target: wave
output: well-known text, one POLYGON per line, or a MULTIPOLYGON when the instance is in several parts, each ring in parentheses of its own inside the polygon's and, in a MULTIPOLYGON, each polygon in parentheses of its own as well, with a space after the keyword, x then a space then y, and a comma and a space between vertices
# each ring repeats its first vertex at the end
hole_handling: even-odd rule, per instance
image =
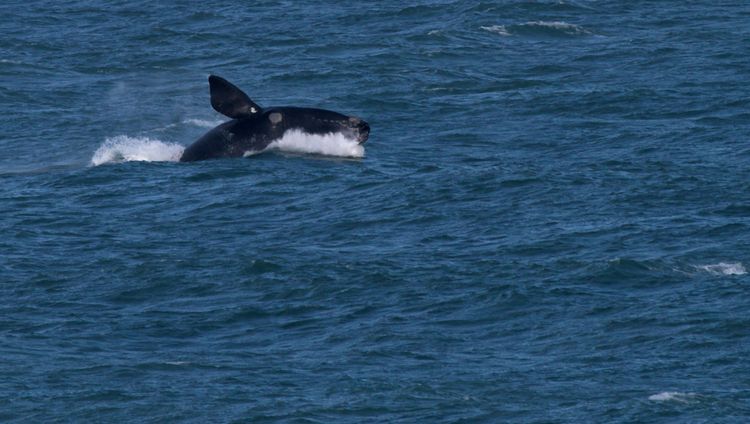
POLYGON ((677 402, 686 403, 692 399, 696 398, 697 394, 693 393, 675 392, 660 392, 662 393, 655 394, 648 397, 649 400, 653 401, 662 402, 673 401, 677 402))
POLYGON ((318 154, 323 155, 345 157, 360 158, 364 157, 364 147, 353 140, 347 138, 341 134, 335 133, 320 135, 307 134, 300 130, 290 130, 285 132, 282 138, 271 143, 266 150, 277 150, 289 152, 318 154))
POLYGON ((747 271, 743 264, 738 262, 734 263, 729 263, 721 262, 716 264, 704 265, 697 266, 698 269, 708 272, 714 275, 745 275, 747 271))
POLYGON ((133 161, 144 161, 148 162, 159 161, 164 161, 175 162, 179 160, 184 150, 184 146, 174 143, 169 143, 158 140, 145 137, 132 137, 121 135, 111 138, 107 138, 103 144, 98 148, 91 159, 91 164, 94 166, 110 163, 117 163, 133 161))
POLYGON ((704 278, 706 273, 721 277, 740 276, 748 273, 745 267, 741 262, 722 262, 705 265, 697 265, 693 262, 682 260, 665 260, 661 259, 639 260, 624 258, 615 258, 604 263, 598 262, 589 265, 586 271, 587 278, 596 283, 611 284, 659 284, 683 282, 685 278, 704 278))
POLYGON ((551 37, 554 38, 584 36, 593 35, 592 32, 578 25, 568 23, 560 21, 534 21, 521 24, 483 26, 479 29, 505 36, 511 36, 515 35, 524 36, 551 37))

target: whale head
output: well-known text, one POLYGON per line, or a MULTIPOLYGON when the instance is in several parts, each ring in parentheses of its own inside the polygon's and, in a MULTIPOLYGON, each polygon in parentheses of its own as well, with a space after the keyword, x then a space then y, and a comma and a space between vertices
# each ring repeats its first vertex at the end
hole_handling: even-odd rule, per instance
POLYGON ((360 118, 352 116, 348 118, 350 129, 351 127, 359 144, 366 142, 369 137, 370 131, 370 127, 368 123, 360 118))

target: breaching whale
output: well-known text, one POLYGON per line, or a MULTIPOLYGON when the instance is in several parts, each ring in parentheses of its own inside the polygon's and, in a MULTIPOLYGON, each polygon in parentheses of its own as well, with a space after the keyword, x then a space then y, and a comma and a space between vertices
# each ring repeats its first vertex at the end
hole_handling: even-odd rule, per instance
POLYGON ((210 75, 209 80, 211 104, 216 111, 232 119, 215 127, 185 149, 180 159, 181 163, 214 158, 241 157, 265 149, 272 142, 281 138, 287 131, 296 130, 315 135, 338 134, 362 144, 368 139, 370 130, 368 123, 358 117, 348 116, 330 110, 296 107, 280 107, 262 108, 255 103, 241 90, 221 77, 210 75))

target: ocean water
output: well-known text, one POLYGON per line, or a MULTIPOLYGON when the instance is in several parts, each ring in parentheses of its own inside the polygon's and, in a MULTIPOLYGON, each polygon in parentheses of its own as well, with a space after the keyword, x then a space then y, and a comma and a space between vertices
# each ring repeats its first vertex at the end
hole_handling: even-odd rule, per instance
POLYGON ((332 1, 171 2, 87 0, 64 2, 8 0, 0 10, 0 422, 491 422, 747 422, 750 418, 750 91, 750 3, 730 0, 660 1, 391 1, 364 3, 332 1), (373 128, 369 141, 359 150, 332 136, 288 135, 270 150, 245 158, 176 163, 184 147, 226 119, 209 107, 207 75, 219 74, 243 88, 257 104, 321 107, 365 118, 373 128))

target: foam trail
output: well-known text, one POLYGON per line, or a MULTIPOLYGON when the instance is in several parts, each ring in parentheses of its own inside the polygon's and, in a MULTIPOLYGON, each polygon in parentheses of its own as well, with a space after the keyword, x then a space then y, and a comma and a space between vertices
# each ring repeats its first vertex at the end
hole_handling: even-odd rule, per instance
POLYGON ((736 263, 729 263, 719 262, 721 263, 708 265, 698 266, 699 269, 703 270, 715 275, 743 275, 747 273, 747 271, 743 264, 738 262, 736 263))
POLYGON ((185 146, 174 143, 166 143, 159 140, 152 139, 145 137, 132 137, 121 135, 111 138, 107 138, 94 154, 91 160, 92 166, 97 166, 108 163, 116 163, 132 161, 170 161, 174 162, 179 161, 185 146))
POLYGON ((364 157, 364 147, 353 140, 347 138, 339 133, 334 133, 323 135, 318 135, 308 134, 296 129, 285 132, 282 138, 273 142, 269 145, 268 149, 273 149, 290 152, 319 154, 324 155, 346 157, 360 158, 364 157))

